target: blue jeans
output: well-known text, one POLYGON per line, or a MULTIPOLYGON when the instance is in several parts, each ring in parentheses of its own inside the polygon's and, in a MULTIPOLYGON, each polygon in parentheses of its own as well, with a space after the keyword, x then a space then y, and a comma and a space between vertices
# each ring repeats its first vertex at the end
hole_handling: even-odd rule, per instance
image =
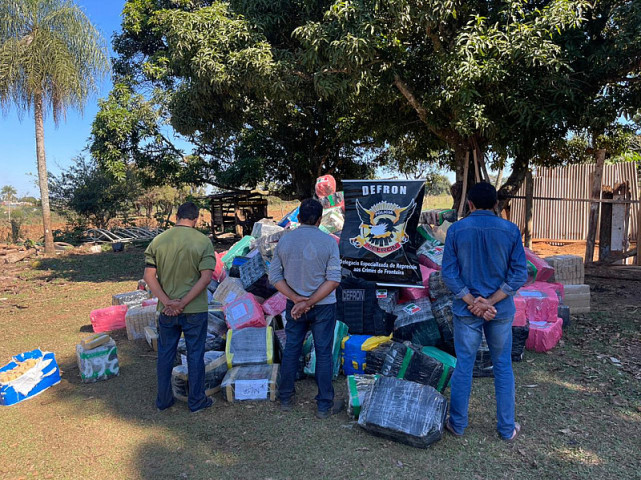
POLYGON ((188 385, 188 406, 191 411, 195 411, 203 407, 207 402, 204 383, 205 373, 204 356, 208 314, 204 312, 202 313, 183 314, 176 316, 168 316, 161 313, 158 320, 158 350, 157 369, 158 391, 156 405, 158 409, 163 410, 173 405, 174 398, 171 386, 171 376, 177 353, 177 345, 183 332, 187 349, 188 385))
POLYGON ((328 411, 333 407, 334 391, 332 383, 333 372, 332 357, 332 350, 336 317, 336 304, 322 305, 316 305, 306 314, 295 320, 291 317, 292 302, 288 300, 286 311, 286 330, 287 338, 281 366, 279 389, 279 398, 282 403, 290 402, 295 392, 295 380, 304 341, 307 331, 311 328, 314 344, 316 358, 315 377, 318 388, 318 393, 316 397, 318 411, 328 411))
POLYGON ((482 329, 484 330, 493 365, 494 378, 497 407, 497 429, 502 438, 509 438, 513 434, 515 409, 515 386, 511 360, 512 338, 512 318, 506 319, 497 319, 487 322, 477 317, 461 317, 454 315, 454 338, 457 361, 456 367, 451 379, 450 424, 456 433, 462 434, 468 424, 468 408, 472 382, 473 367, 478 349, 482 339, 482 329))

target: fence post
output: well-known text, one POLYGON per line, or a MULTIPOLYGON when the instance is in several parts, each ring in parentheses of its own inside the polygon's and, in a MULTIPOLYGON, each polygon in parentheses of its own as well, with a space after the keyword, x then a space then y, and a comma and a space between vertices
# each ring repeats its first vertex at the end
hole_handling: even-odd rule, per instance
MULTIPOLYGON (((613 205, 610 203, 601 203, 601 215, 599 233, 599 261, 603 261, 610 255, 611 251, 612 225, 612 211, 613 205)), ((602 199, 613 199, 613 189, 608 185, 602 185, 602 199)))
POLYGON ((526 184, 525 201, 525 221, 524 242, 526 247, 532 249, 533 213, 533 195, 534 189, 533 178, 531 169, 528 169, 525 180, 526 184))
POLYGON ((637 249, 636 264, 641 267, 641 207, 639 207, 637 213, 637 228, 636 249, 637 249))
POLYGON ((594 252, 599 211, 601 189, 606 149, 599 149, 596 153, 596 165, 591 194, 591 199, 589 217, 587 238, 586 245, 586 252, 584 262, 585 264, 589 264, 593 263, 594 252))

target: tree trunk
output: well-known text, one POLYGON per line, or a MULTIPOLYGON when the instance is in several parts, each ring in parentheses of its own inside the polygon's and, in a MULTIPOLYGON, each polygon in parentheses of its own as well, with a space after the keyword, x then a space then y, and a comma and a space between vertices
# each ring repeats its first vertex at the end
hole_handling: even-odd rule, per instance
POLYGON ((51 217, 48 184, 48 176, 46 164, 44 137, 43 110, 43 101, 41 93, 35 96, 34 107, 37 163, 42 210, 45 249, 45 255, 55 255, 55 250, 51 228, 51 217))
POLYGON ((504 185, 499 189, 498 194, 499 205, 498 206, 498 213, 502 212, 506 207, 510 200, 508 197, 515 194, 521 186, 525 179, 529 164, 528 160, 517 157, 514 161, 511 173, 504 185))

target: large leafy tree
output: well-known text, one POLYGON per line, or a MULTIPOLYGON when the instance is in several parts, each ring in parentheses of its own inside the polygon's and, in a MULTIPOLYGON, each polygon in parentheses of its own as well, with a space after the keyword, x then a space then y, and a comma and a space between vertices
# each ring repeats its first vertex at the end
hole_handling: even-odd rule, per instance
POLYGON ((109 71, 108 53, 104 41, 81 9, 69 0, 1 0, 0 5, 0 105, 6 109, 13 106, 20 112, 33 109, 35 125, 37 161, 46 253, 53 254, 54 250, 51 228, 48 182, 44 138, 44 115, 50 110, 57 124, 70 107, 82 110, 89 93, 95 90, 98 79, 109 71))
POLYGON ((303 69, 300 44, 291 33, 307 19, 320 17, 324 9, 323 2, 292 1, 172 2, 161 0, 128 0, 123 13, 123 31, 113 43, 119 55, 116 64, 119 81, 111 95, 102 104, 93 129, 92 154, 112 172, 122 173, 127 162, 144 167, 150 182, 196 183, 227 187, 255 186, 260 183, 299 197, 312 193, 315 176, 328 172, 341 176, 368 175, 374 170, 367 160, 375 151, 371 137, 362 131, 357 113, 345 99, 322 100, 315 90, 316 77, 303 69), (179 148, 169 133, 177 133, 194 146, 189 152, 179 148))

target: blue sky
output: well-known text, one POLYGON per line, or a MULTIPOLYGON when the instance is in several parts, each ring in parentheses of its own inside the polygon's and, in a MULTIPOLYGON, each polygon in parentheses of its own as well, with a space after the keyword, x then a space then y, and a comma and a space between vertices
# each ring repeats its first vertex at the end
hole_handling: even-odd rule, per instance
MULTIPOLYGON (((39 197, 39 190, 36 185, 37 175, 35 148, 35 129, 32 111, 25 112, 20 118, 15 110, 11 110, 7 115, 0 115, 0 185, 13 185, 17 190, 19 196, 31 195, 39 197)), ((68 166, 72 158, 80 153, 86 145, 90 134, 91 123, 98 110, 98 99, 107 96, 111 88, 111 79, 105 79, 101 84, 98 92, 89 98, 83 114, 70 110, 64 123, 62 120, 56 128, 50 115, 45 121, 45 143, 48 167, 54 174, 59 173, 60 168, 68 166)), ((82 8, 95 26, 99 29, 111 47, 111 35, 120 29, 121 15, 125 0, 76 0, 76 4, 82 8)))

